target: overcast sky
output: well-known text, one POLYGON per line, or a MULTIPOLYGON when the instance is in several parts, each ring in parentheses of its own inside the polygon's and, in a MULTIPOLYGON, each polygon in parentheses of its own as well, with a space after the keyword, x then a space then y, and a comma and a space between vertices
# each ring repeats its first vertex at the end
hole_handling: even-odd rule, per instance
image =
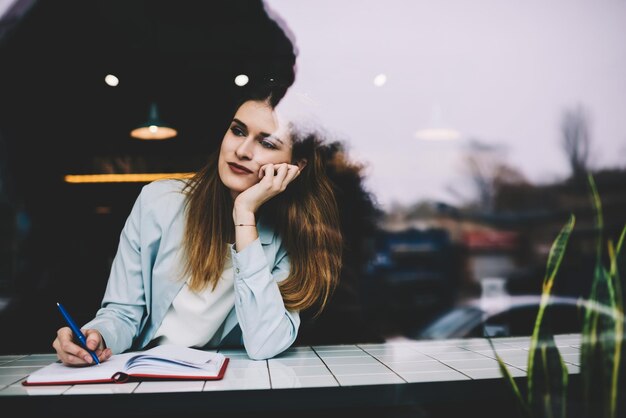
POLYGON ((567 176, 570 171, 561 145, 560 122, 564 109, 582 104, 588 112, 592 142, 592 162, 595 167, 626 167, 626 0, 530 0, 516 3, 499 0, 385 0, 318 0, 312 1, 266 0, 267 9, 283 20, 298 49, 296 81, 280 108, 305 123, 318 124, 346 142, 351 156, 367 164, 367 185, 384 207, 393 202, 411 203, 421 199, 435 199, 458 204, 458 198, 448 190, 453 187, 465 195, 471 194, 462 157, 466 142, 471 138, 503 147, 502 161, 518 169, 533 183, 549 182, 567 176), (436 126, 458 130, 461 139, 449 141, 424 141, 415 137, 415 131, 436 126), (373 79, 380 73, 386 74, 387 82, 378 88, 373 79))

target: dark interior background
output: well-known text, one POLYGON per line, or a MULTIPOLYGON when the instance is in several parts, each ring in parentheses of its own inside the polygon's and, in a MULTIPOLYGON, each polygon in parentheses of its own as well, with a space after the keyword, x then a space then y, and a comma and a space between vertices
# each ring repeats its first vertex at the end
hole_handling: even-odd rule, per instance
MULTIPOLYGON (((61 300, 81 324, 93 317, 99 305, 123 225, 143 183, 70 184, 63 181, 66 174, 189 172, 198 169, 218 145, 239 100, 258 85, 291 86, 297 76, 298 45, 286 22, 271 14, 260 0, 173 1, 159 0, 54 0, 15 0, 0 20, 0 332, 3 336, 0 352, 49 352, 56 329, 64 325, 54 303, 61 300), (130 137, 129 131, 146 120, 152 102, 157 103, 161 119, 178 129, 178 137, 165 141, 141 141, 130 137), (103 80, 108 73, 120 78, 118 87, 109 87, 103 80), (249 75, 250 83, 238 88, 233 79, 239 74, 249 75)), ((344 264, 338 288, 324 313, 304 312, 297 345, 378 342, 395 337, 419 337, 420 328, 466 299, 481 298, 481 279, 491 277, 502 278, 510 295, 540 293, 549 247, 571 213, 578 218, 553 293, 561 295, 588 298, 594 272, 598 238, 617 242, 623 229, 626 210, 626 169, 622 167, 591 167, 588 154, 578 155, 575 147, 589 145, 586 119, 573 113, 565 122, 563 136, 572 147, 564 149, 571 165, 571 176, 535 185, 502 160, 492 166, 480 142, 468 150, 468 191, 476 197, 456 206, 443 202, 427 200, 381 212, 363 185, 364 172, 357 162, 352 166, 332 164, 345 151, 339 141, 328 148, 329 172, 336 187, 345 242, 344 264), (604 231, 598 231, 586 172, 594 174, 604 213, 604 231)), ((626 257, 621 256, 620 271, 626 269, 626 257)), ((361 141, 381 140, 366 137, 350 139, 361 141)))
POLYGON ((233 113, 236 100, 250 88, 263 83, 291 84, 295 76, 296 47, 278 24, 268 16, 261 1, 248 0, 192 1, 99 1, 62 0, 56 1, 17 1, 2 19, 0 46, 0 193, 2 252, 0 331, 4 336, 1 351, 48 351, 56 330, 62 323, 54 303, 61 300, 81 324, 90 318, 98 308, 120 231, 143 183, 68 184, 62 180, 65 174, 157 172, 192 172, 201 166, 219 143, 233 113), (178 129, 178 137, 165 141, 142 141, 130 137, 129 131, 147 119, 150 102, 157 102, 161 118, 178 129), (250 81, 243 89, 232 82, 237 74, 248 74, 250 81), (103 80, 108 73, 120 78, 118 87, 109 87, 103 80))

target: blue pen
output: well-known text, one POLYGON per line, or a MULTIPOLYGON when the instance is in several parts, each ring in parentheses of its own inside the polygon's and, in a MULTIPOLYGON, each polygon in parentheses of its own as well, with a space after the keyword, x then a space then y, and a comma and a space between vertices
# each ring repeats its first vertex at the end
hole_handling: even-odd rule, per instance
POLYGON ((85 335, 81 331, 69 314, 60 303, 57 302, 57 306, 59 309, 65 320, 83 347, 89 352, 96 364, 101 364, 96 354, 91 350, 87 348, 87 343, 85 335))

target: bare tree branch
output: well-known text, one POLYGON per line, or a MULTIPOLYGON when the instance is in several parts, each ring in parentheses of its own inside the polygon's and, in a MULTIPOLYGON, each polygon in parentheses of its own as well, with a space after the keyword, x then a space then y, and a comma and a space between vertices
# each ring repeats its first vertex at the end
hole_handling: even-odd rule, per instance
POLYGON ((588 116, 583 106, 579 105, 572 109, 567 109, 564 113, 561 124, 562 140, 562 144, 572 171, 572 176, 577 177, 583 175, 587 172, 588 168, 590 149, 590 138, 588 124, 588 116))

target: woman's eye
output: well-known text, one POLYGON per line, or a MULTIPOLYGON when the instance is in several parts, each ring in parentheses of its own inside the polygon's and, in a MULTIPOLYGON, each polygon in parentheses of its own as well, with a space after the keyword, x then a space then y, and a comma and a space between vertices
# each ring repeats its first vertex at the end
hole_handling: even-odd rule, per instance
POLYGON ((260 142, 263 147, 270 149, 276 149, 276 146, 271 142, 267 140, 261 140, 260 142))
POLYGON ((235 136, 244 137, 246 136, 245 132, 240 128, 237 126, 233 126, 232 128, 231 126, 231 131, 235 136))

